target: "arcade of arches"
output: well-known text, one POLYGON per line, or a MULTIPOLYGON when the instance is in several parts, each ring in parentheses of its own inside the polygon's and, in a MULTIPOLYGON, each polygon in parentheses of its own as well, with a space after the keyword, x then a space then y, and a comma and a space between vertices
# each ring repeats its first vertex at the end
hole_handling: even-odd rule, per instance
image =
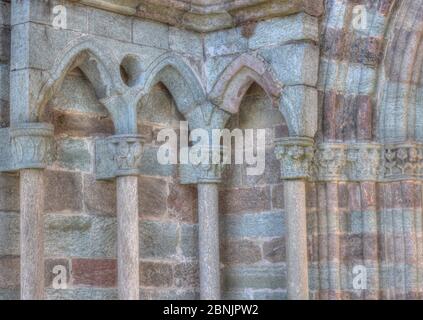
POLYGON ((0 299, 423 299, 423 0, 256 0, 234 1, 212 0, 0 0, 0 299), (159 131, 172 128, 178 133, 181 121, 186 121, 190 129, 265 129, 265 171, 260 175, 248 175, 247 164, 213 165, 165 165, 158 163, 159 131), (355 26, 357 11, 363 15, 360 27, 355 26))

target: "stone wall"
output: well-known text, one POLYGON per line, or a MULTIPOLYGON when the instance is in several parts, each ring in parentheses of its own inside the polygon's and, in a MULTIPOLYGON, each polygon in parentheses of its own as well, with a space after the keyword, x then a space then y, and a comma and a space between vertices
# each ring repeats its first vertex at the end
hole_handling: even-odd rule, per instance
MULTIPOLYGON (((245 165, 230 165, 224 169, 219 191, 220 246, 222 298, 251 299, 286 299, 288 295, 287 218, 290 213, 284 202, 284 174, 289 166, 277 156, 279 139, 305 137, 314 139, 312 169, 306 187, 309 293, 311 299, 411 299, 423 297, 422 148, 421 95, 422 35, 421 0, 362 0, 290 1, 276 4, 270 1, 243 7, 217 3, 218 13, 209 15, 214 9, 206 4, 192 4, 191 11, 182 4, 171 13, 165 0, 153 5, 143 1, 138 8, 117 5, 100 8, 81 1, 28 1, 28 12, 17 12, 11 17, 11 1, 0 1, 0 129, 8 134, 7 128, 21 122, 46 122, 54 125, 53 161, 45 169, 45 290, 47 299, 117 299, 117 266, 116 183, 110 167, 99 169, 98 158, 109 156, 96 150, 96 142, 115 134, 136 131, 146 138, 138 176, 140 249, 139 254, 140 298, 145 299, 198 299, 200 295, 197 195, 195 178, 187 184, 178 165, 159 165, 156 157, 159 146, 157 135, 160 129, 173 128, 178 132, 181 119, 188 121, 191 129, 201 127, 218 127, 266 130, 266 166, 263 176, 247 176, 245 165), (68 25, 63 31, 52 27, 51 8, 58 4, 66 5, 68 25), (53 290, 54 268, 57 264, 65 267, 68 281, 67 289, 53 290), (367 28, 360 30, 352 27, 356 5, 363 5, 367 13, 367 28), (367 290, 359 290, 353 287, 356 266, 365 266, 367 274, 367 290)), ((18 298, 20 282, 19 171, 4 167, 4 154, 0 155, 0 194, 0 299, 18 298)), ((1 153, 12 144, 0 134, 1 153)))

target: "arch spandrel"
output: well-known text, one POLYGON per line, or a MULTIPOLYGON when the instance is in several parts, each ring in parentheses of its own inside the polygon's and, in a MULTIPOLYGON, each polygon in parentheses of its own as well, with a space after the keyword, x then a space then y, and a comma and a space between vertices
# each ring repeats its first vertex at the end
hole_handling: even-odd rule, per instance
MULTIPOLYGON (((82 38, 73 42, 58 55, 53 66, 48 73, 49 76, 43 85, 38 96, 36 107, 32 116, 36 120, 47 103, 60 88, 68 72, 77 67, 82 71, 94 88, 97 98, 101 101, 117 95, 121 95, 126 88, 120 76, 119 67, 119 63, 112 53, 94 39, 90 38, 82 38)), ((110 110, 108 105, 105 106, 116 122, 114 111, 110 110)))

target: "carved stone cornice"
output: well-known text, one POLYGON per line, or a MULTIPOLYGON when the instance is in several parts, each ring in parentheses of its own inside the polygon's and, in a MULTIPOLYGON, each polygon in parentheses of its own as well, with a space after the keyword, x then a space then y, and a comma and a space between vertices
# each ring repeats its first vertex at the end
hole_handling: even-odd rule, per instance
POLYGON ((381 146, 377 144, 365 143, 356 143, 348 146, 347 151, 347 164, 346 173, 349 180, 358 181, 374 181, 378 180, 381 170, 380 166, 381 160, 381 146))
POLYGON ((113 0, 75 0, 72 2, 78 2, 85 5, 113 12, 124 15, 133 16, 156 21, 183 28, 199 32, 210 32, 266 19, 281 16, 285 16, 301 12, 305 12, 310 15, 315 16, 320 16, 323 11, 323 4, 322 0, 289 0, 284 1, 274 0, 254 0, 234 1, 212 0, 129 0, 122 1, 113 0))
POLYGON ((415 178, 423 178, 423 145, 415 143, 406 143, 404 144, 388 144, 384 146, 382 155, 383 165, 382 169, 384 179, 396 180, 406 178, 404 177, 415 178))
POLYGON ((317 180, 322 181, 332 181, 345 180, 347 175, 345 169, 346 169, 347 159, 346 145, 342 144, 333 144, 329 143, 327 144, 322 144, 317 146, 316 149, 314 161, 314 166, 317 180))
POLYGON ((53 142, 54 128, 51 124, 43 123, 23 123, 11 127, 9 131, 11 143, 12 166, 13 170, 28 169, 44 169, 53 159, 53 142))
POLYGON ((275 154, 277 158, 281 163, 281 177, 283 180, 304 179, 309 179, 312 177, 311 164, 313 157, 313 139, 305 137, 293 137, 289 138, 278 139, 276 142, 275 154))
POLYGON ((128 176, 140 174, 140 169, 144 148, 145 136, 134 134, 128 134, 126 135, 117 135, 104 138, 99 138, 95 140, 95 172, 97 180, 106 180, 113 179, 119 176, 128 176))

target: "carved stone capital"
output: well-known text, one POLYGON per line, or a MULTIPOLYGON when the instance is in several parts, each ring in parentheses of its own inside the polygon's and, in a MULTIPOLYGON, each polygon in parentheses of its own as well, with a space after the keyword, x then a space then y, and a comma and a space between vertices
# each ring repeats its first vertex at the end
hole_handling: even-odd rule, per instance
POLYGON ((226 150, 223 146, 210 146, 205 148, 203 151, 208 153, 208 163, 203 163, 194 164, 196 163, 180 164, 180 176, 182 184, 215 183, 221 183, 221 178, 222 172, 225 164, 224 157, 226 150), (221 161, 216 161, 212 158, 217 158, 215 157, 220 156, 221 161))
POLYGON ((384 179, 393 180, 408 178, 416 178, 423 177, 423 145, 414 143, 409 144, 385 145, 383 151, 382 157, 383 165, 383 175, 384 179))
POLYGON ((347 156, 347 174, 349 180, 358 181, 377 181, 380 173, 380 166, 381 146, 377 144, 356 143, 358 144, 353 144, 348 147, 347 156))
POLYGON ((27 169, 44 169, 53 159, 52 153, 53 147, 53 142, 54 128, 51 124, 43 123, 22 123, 10 128, 11 150, 13 164, 12 166, 14 170, 27 169))
POLYGON ((141 135, 117 135, 106 138, 106 142, 115 166, 115 176, 123 176, 138 175, 141 163, 141 159, 143 152, 143 146, 144 140, 141 135))
POLYGON ((303 179, 307 179, 311 178, 311 163, 313 156, 313 139, 305 137, 297 137, 293 138, 289 138, 279 139, 276 143, 275 153, 277 158, 281 163, 281 178, 284 180, 303 179))
POLYGON ((317 147, 315 157, 315 167, 318 180, 323 181, 331 181, 346 180, 346 174, 345 170, 347 162, 347 149, 346 145, 342 144, 335 144, 329 143, 327 144, 322 144, 317 147))

